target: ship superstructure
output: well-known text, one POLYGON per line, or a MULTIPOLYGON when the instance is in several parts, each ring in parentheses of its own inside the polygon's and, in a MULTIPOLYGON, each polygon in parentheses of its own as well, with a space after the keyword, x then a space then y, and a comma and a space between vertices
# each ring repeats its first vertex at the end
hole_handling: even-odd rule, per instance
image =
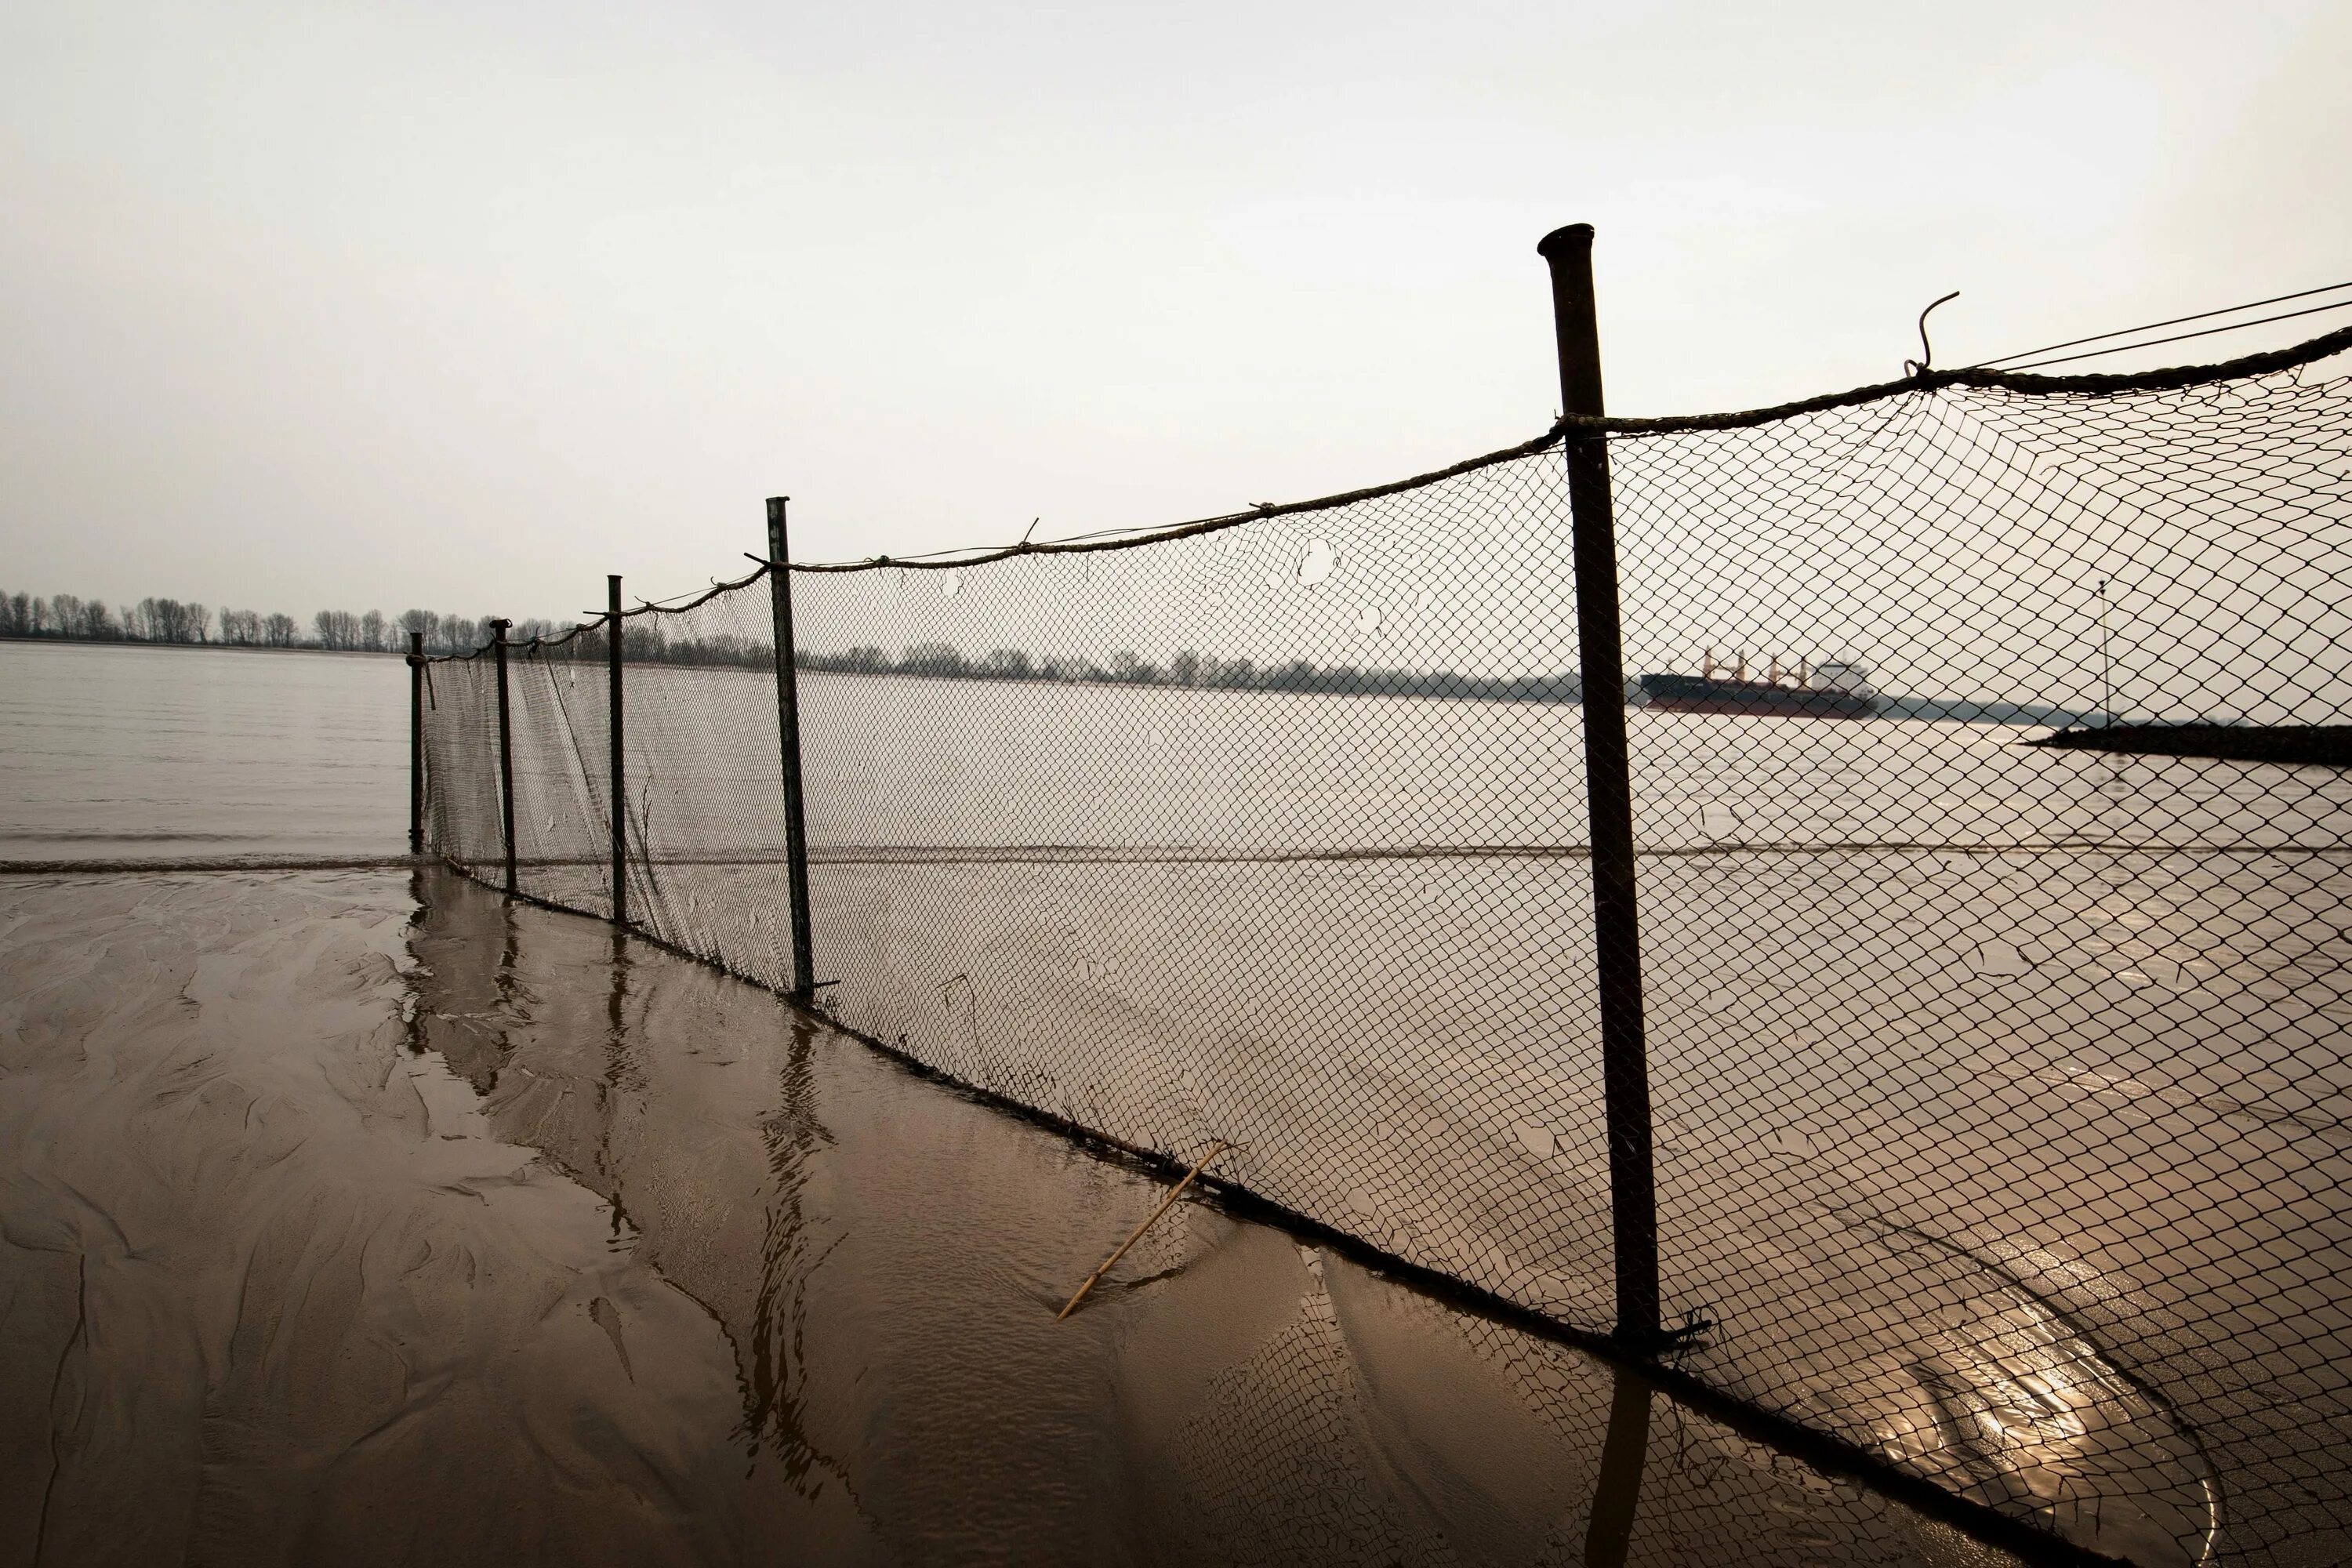
POLYGON ((1759 679, 1749 677, 1747 653, 1742 649, 1731 662, 1717 663, 1710 647, 1704 652, 1702 674, 1650 673, 1640 677, 1638 685, 1646 707, 1665 711, 1855 719, 1873 717, 1882 707, 1865 667, 1849 660, 1825 660, 1816 666, 1802 658, 1785 668, 1776 655, 1759 679))

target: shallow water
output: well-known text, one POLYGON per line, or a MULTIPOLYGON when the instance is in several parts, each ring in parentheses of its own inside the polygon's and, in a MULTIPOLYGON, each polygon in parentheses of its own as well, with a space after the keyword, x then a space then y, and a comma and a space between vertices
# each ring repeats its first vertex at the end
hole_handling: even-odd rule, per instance
MULTIPOLYGON (((2351 1187, 2352 784, 2336 771, 2028 750, 2013 727, 1838 722, 1629 713, 1666 1303, 1717 1325, 1686 1363, 1714 1382, 2095 1546, 2147 1563, 2328 1560, 2345 1545, 2344 1443, 2352 1442, 2352 1394, 2337 1371, 2351 1309, 2341 1193, 2351 1187)), ((808 682, 818 942, 843 1016, 958 1072, 1171 1149, 1213 1135, 1246 1142, 1245 1180, 1405 1255, 1597 1328, 1611 1311, 1587 862, 1557 847, 1582 841, 1581 712, 1531 705, 838 679, 808 682), (1076 847, 1022 865, 969 848, 1016 842, 1076 847)))
MULTIPOLYGON (((2352 1509, 2331 1454, 2352 1438, 2352 1393, 2336 1371, 2348 1311, 2341 1192, 2352 1184, 2352 788, 2334 771, 2024 749, 2024 729, 1889 721, 1832 722, 1633 713, 1650 1061, 1667 1313, 1716 1325, 1685 1363, 1714 1383, 2002 1510, 2143 1563, 2330 1561, 2352 1509)), ((1399 1254, 1595 1330, 1612 1313, 1578 710, 1534 705, 811 675, 803 681, 817 972, 835 1016, 960 1078, 1174 1154, 1232 1139, 1231 1172, 1255 1190, 1399 1254)), ((671 941, 781 985, 787 961, 762 682, 753 672, 646 671, 654 718, 632 728, 656 862, 636 911, 671 941)), ((593 910, 604 879, 566 757, 551 747, 521 776, 528 890, 593 910)), ((573 712, 594 707, 593 674, 552 668, 573 712)))
POLYGON ((585 921, 512 905, 445 873, 218 873, 8 879, 0 897, 0 1562, 1637 1563, 2000 1564, 2000 1553, 1765 1447, 1572 1351, 1450 1310, 1286 1236, 1188 1204, 1136 1249, 1076 1315, 1054 1321, 1062 1297, 1156 1201, 1157 1186, 921 1079, 741 984, 585 921))

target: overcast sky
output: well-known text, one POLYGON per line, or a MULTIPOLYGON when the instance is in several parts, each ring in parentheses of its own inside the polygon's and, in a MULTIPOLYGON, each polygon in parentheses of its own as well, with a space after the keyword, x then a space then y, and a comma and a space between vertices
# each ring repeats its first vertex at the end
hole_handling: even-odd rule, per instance
MULTIPOLYGON (((1937 360, 1948 363, 2352 277, 2351 6, 2314 3, 1854 5, 151 5, 31 1, 0 8, 0 585, 117 599, 158 593, 302 614, 321 606, 566 616, 602 603, 605 571, 657 597, 735 572, 761 538, 761 497, 791 493, 798 557, 866 555, 1160 521, 1379 482, 1538 434, 1557 405, 1539 235, 1566 221, 1592 221, 1612 410, 1685 413, 1769 402, 1899 374, 1922 304, 1961 289, 1936 318, 1937 360)), ((2345 320, 2327 316, 2164 353, 2167 363, 2292 341, 2345 320)))

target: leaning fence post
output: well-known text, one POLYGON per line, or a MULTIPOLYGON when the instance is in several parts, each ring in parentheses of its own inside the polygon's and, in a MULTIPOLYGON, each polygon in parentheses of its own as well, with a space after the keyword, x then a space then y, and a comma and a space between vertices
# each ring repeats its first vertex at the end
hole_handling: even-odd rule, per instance
POLYGON ((607 657, 608 674, 609 807, 611 836, 612 919, 615 924, 625 925, 628 922, 626 888, 626 807, 623 656, 625 624, 622 613, 622 576, 608 574, 607 657))
MULTIPOLYGON (((1570 429, 1564 443, 1570 501, 1595 919, 1596 960, 1612 1197, 1618 1340, 1644 1348, 1659 1341, 1660 1299, 1651 1118, 1636 895, 1619 590, 1607 445, 1602 433, 1570 429)), ((1591 268, 1592 226, 1579 223, 1549 233, 1537 247, 1550 270, 1563 415, 1598 416, 1605 413, 1591 268)))
POLYGON ((508 633, 511 621, 495 617, 490 623, 495 634, 494 648, 497 682, 502 837, 504 856, 504 891, 510 897, 517 891, 516 858, 516 837, 508 668, 508 633))
POLYGON ((411 705, 409 820, 409 851, 413 856, 423 853, 422 809, 423 805, 423 632, 411 630, 406 662, 409 669, 411 705))
POLYGON ((785 834, 793 974, 792 996, 805 1001, 814 989, 795 663, 786 524, 786 497, 767 500, 769 579, 771 583, 785 834))

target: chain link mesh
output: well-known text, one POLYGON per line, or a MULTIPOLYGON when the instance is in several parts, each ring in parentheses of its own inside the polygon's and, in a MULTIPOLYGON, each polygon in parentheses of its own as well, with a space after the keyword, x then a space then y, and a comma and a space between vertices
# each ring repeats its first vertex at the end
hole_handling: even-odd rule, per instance
POLYGON ((606 680, 606 638, 600 628, 586 628, 559 641, 531 641, 509 650, 509 722, 512 740, 518 889, 536 898, 608 920, 613 913, 610 866, 609 700, 606 680))
POLYGON ((1671 1296, 1723 1325, 1687 1363, 1706 1379, 1998 1505, 2096 1522, 2086 1537, 2147 1562, 2199 1555, 2224 1503, 2231 1555, 2292 1562, 2340 1556, 2352 1415, 2343 1354, 2352 1294, 2334 1280, 2346 1233, 2352 796, 2341 770, 2030 744, 2069 721, 2095 740, 2147 723, 2308 726, 2340 721, 2352 690, 2352 454, 2347 386, 2283 375, 2189 391, 2080 398, 1963 390, 1823 413, 1754 428, 1612 442, 1629 670, 1735 674, 1706 689, 1662 680, 1630 717, 1663 1238, 1671 1296), (1671 710, 1802 703, 1795 675, 1865 665, 1876 717, 1858 721, 1671 710))
MULTIPOLYGON (((2141 1563, 2334 1561, 2352 1548, 2352 1287, 2346 1286, 2352 789, 2340 767, 2246 759, 2340 752, 2352 687, 2352 383, 2305 367, 2169 389, 2063 395, 1949 384, 1733 427, 1612 431, 1663 1272, 1668 1313, 1696 1328, 1678 1365, 1708 1385, 2009 1515, 2141 1563)), ((1097 550, 792 573, 818 998, 833 1018, 943 1073, 1129 1144, 1184 1160, 1222 1138, 1234 1184, 1382 1250, 1593 1333, 1611 1326, 1610 1232, 1568 491, 1557 439, 1389 490, 1097 550)), ((769 596, 765 576, 627 623, 632 913, 649 934, 778 990, 791 978, 769 596)), ((605 913, 602 638, 513 656, 519 878, 534 898, 605 913)), ((494 880, 499 847, 490 661, 436 663, 429 819, 436 849, 494 880)))

